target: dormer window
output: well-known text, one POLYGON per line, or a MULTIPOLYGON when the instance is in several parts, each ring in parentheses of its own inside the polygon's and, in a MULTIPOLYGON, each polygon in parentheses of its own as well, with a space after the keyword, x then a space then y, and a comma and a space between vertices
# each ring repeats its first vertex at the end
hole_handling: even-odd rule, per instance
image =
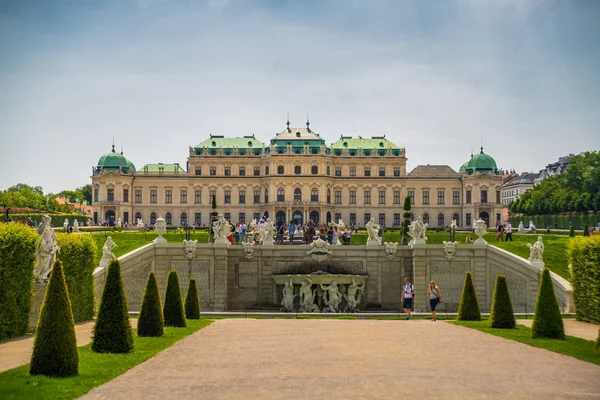
POLYGON ((296 137, 299 138, 301 137, 301 133, 300 132, 296 132, 296 137))

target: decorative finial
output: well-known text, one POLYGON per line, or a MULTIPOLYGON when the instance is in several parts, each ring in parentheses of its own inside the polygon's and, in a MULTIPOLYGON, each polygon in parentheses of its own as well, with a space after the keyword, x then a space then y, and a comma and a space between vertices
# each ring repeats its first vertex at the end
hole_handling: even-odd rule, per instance
POLYGON ((115 147, 114 134, 113 136, 112 150, 113 154, 115 151, 115 147))
POLYGON ((310 131, 310 127, 309 127, 310 125, 308 112, 307 114, 307 123, 306 121, 307 130, 310 131))
POLYGON ((473 149, 471 149, 471 158, 473 158, 473 149))
POLYGON ((121 144, 121 150, 120 154, 123 155, 123 147, 121 144))
POLYGON ((484 154, 483 150, 483 146, 481 146, 480 150, 480 154, 484 154))
POLYGON ((483 145, 482 136, 480 139, 481 148, 480 146, 480 153, 483 154, 484 154, 483 151, 483 145))
POLYGON ((289 115, 289 111, 287 114, 287 121, 286 123, 288 132, 290 130, 290 126, 289 115))

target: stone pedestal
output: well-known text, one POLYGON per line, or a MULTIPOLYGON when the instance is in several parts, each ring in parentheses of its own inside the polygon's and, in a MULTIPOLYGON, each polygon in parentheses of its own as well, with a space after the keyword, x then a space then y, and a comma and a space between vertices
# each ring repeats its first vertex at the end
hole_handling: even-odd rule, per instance
POLYGON ((35 283, 34 286, 32 303, 31 310, 29 314, 29 329, 35 329, 37 325, 43 302, 45 294, 47 283, 43 283, 39 284, 35 283))
POLYGON ((262 242, 262 245, 265 246, 272 246, 274 245, 274 241, 272 237, 265 237, 262 242))
POLYGON ((231 244, 227 238, 217 238, 216 240, 215 238, 214 245, 217 246, 224 246, 229 247, 231 244))
POLYGON ((543 269, 545 265, 543 261, 541 260, 531 260, 533 261, 529 261, 529 262, 532 266, 537 268, 541 270, 543 270, 543 269))
POLYGON ((378 241, 375 239, 368 239, 366 245, 369 246, 378 246, 378 241))
POLYGON ((225 239, 226 243, 218 242, 220 243, 215 242, 213 246, 214 264, 214 284, 213 311, 227 311, 227 295, 228 273, 228 249, 230 245, 229 241, 225 239))

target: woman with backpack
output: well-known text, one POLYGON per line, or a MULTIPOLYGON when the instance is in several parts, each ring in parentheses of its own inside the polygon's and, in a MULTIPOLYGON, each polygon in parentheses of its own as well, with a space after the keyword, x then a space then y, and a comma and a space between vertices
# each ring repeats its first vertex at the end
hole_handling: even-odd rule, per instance
POLYGON ((436 308, 438 304, 442 303, 441 291, 432 279, 429 285, 428 291, 427 293, 430 299, 430 306, 432 313, 434 323, 437 319, 436 308))

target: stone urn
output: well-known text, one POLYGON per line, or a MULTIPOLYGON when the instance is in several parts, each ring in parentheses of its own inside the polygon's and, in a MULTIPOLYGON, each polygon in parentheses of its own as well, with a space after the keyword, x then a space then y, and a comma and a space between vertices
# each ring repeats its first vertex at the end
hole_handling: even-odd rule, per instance
POLYGON ((487 244, 487 242, 482 238, 487 232, 487 226, 483 220, 482 219, 478 219, 475 223, 475 233, 478 237, 478 239, 473 243, 478 244, 487 244))
POLYGON ((161 236, 166 232, 166 221, 161 217, 160 217, 156 220, 155 225, 155 231, 158 235, 158 237, 152 242, 157 243, 167 243, 167 240, 161 236))

